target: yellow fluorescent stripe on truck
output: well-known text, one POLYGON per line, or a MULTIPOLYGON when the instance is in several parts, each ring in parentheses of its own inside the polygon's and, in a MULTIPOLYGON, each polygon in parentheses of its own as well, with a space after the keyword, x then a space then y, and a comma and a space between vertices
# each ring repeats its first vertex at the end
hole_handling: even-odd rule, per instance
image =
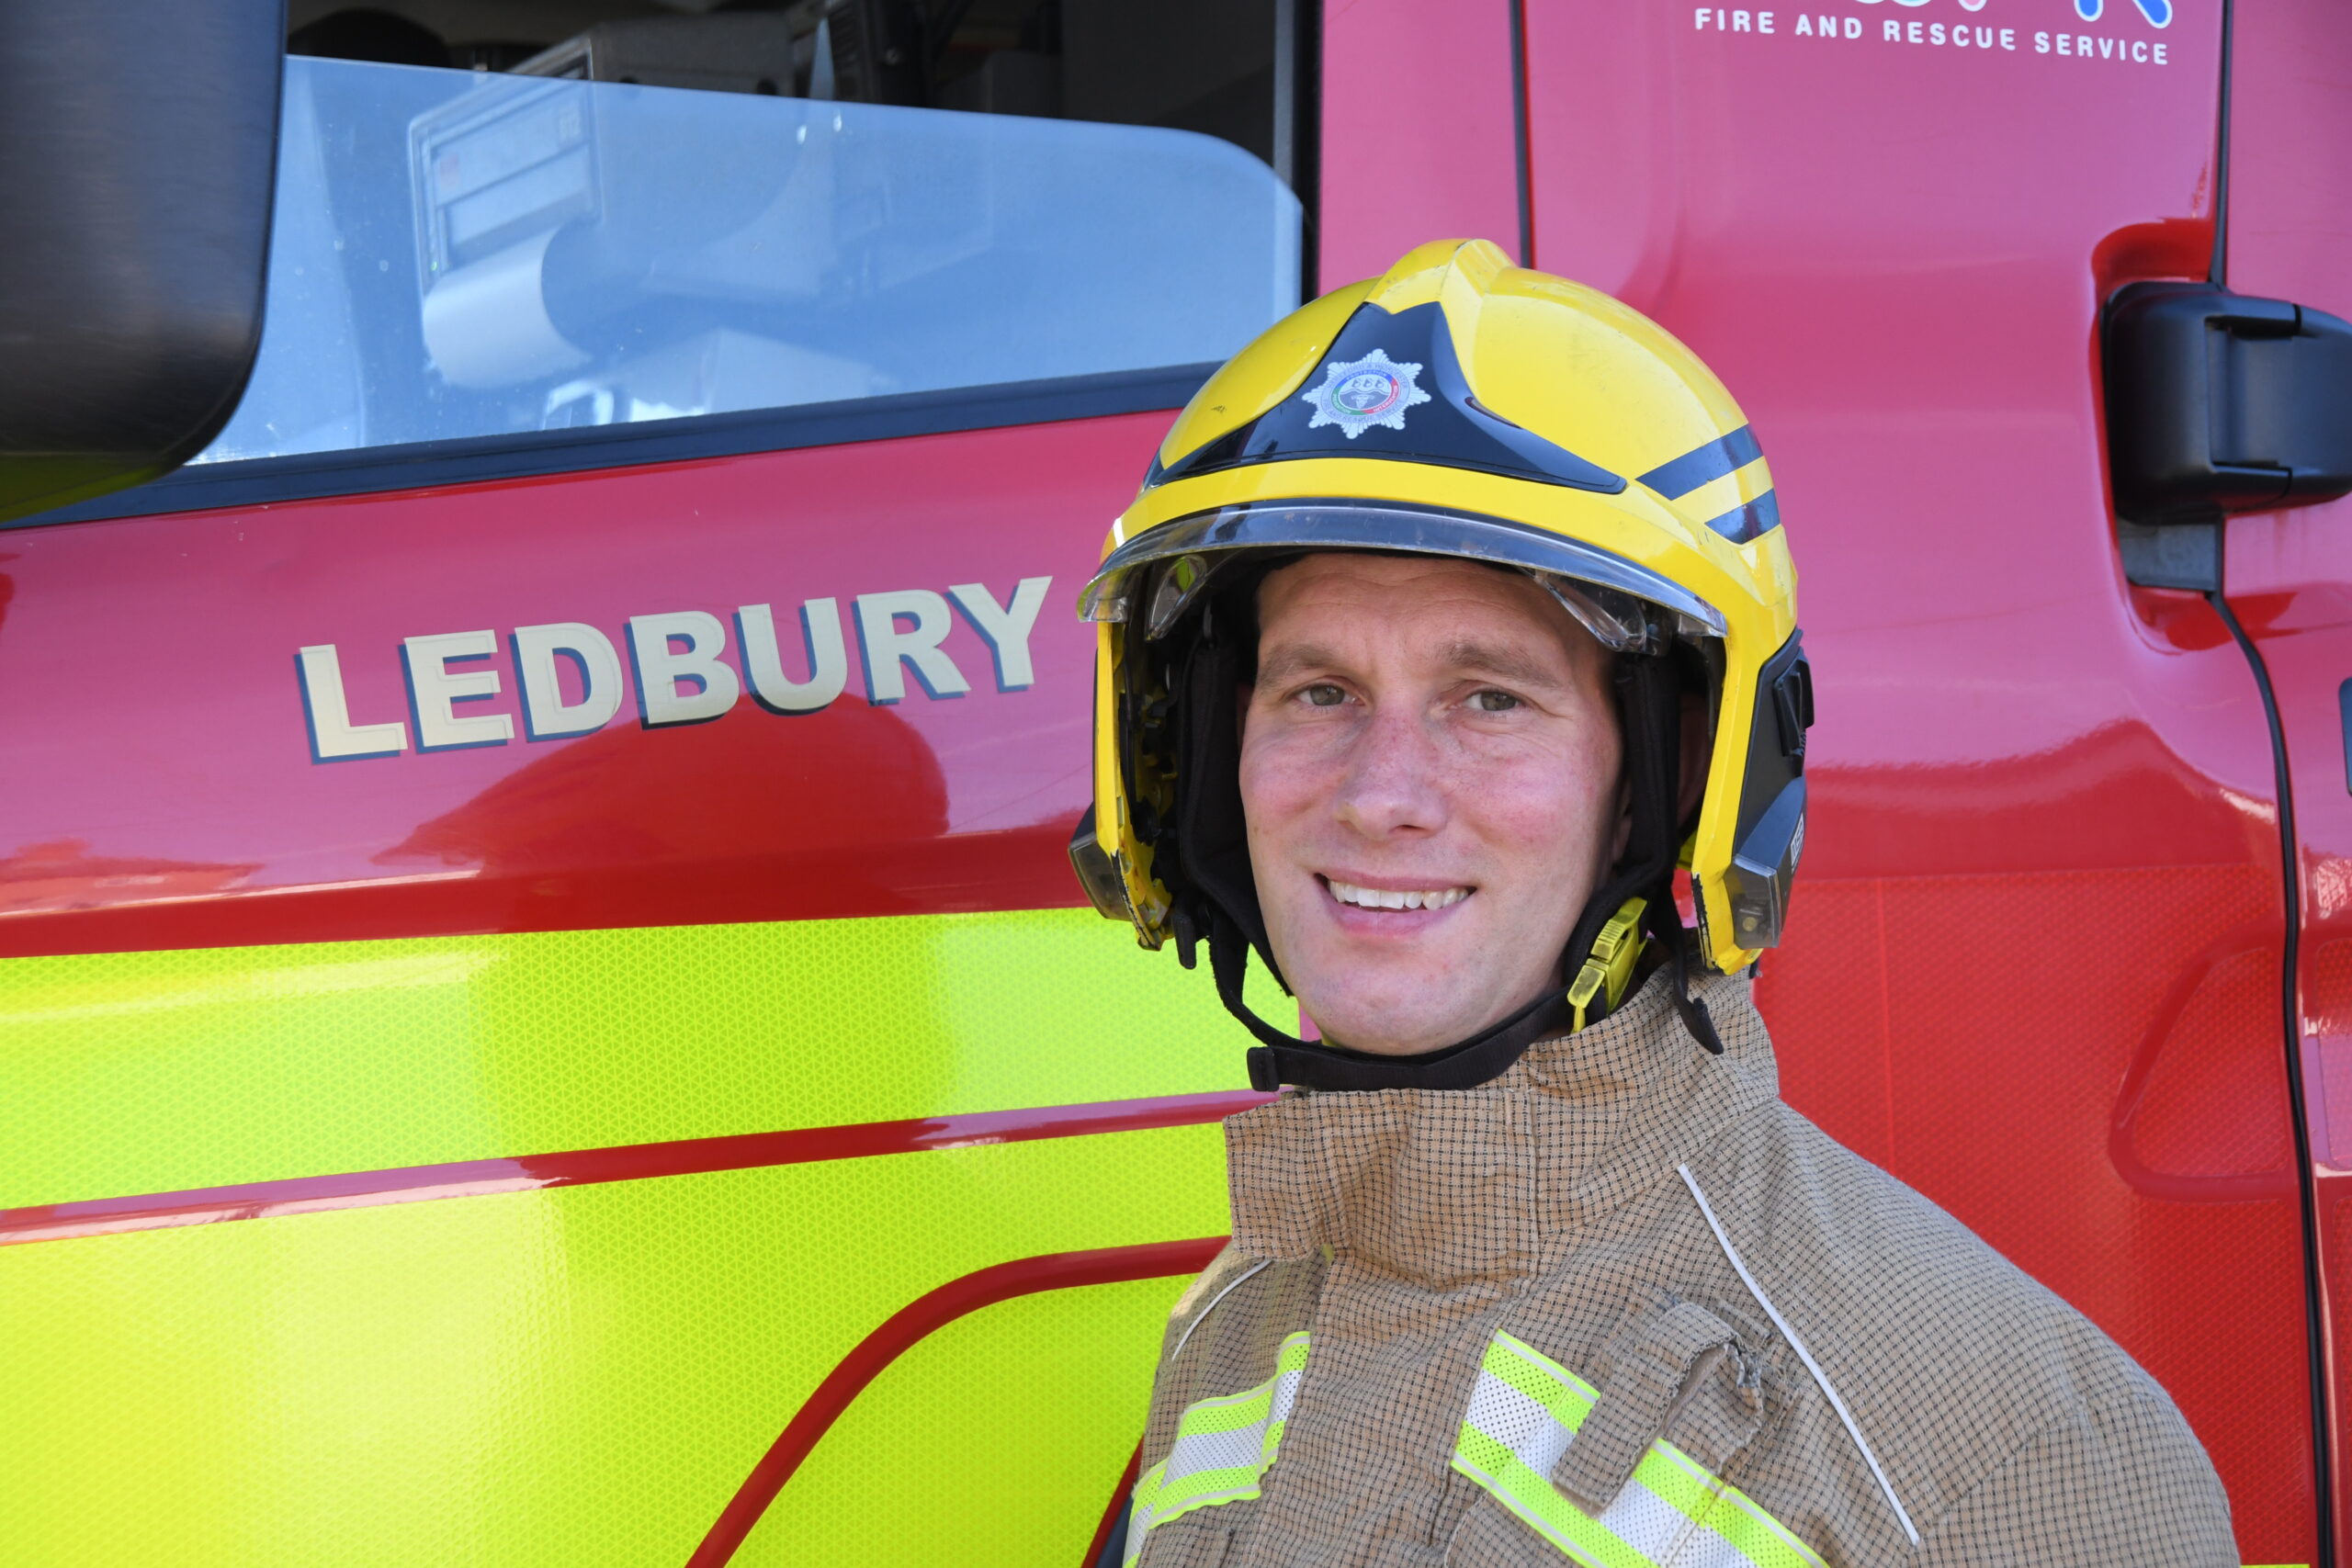
MULTIPOLYGON (((0 1247, 1 1535, 10 1564, 465 1564, 683 1563, 794 1412, 850 1350, 898 1309, 951 1279, 1016 1258, 1222 1234, 1227 1224, 1216 1127, 1202 1125, 699 1174, 0 1247)), ((1123 986, 1162 987, 1115 1036, 1086 1005, 1094 972, 1131 951, 1089 912, 1046 911, 13 960, 0 963, 0 1206, 62 1202, 429 1162, 1234 1088, 1238 1059, 1213 998, 1149 964, 1123 972, 1123 986)), ((1181 1279, 1057 1291, 980 1308, 913 1348, 857 1398, 736 1552, 737 1564, 1076 1562, 1139 1431, 1159 1331, 1181 1279)))
MULTIPOLYGON (((1212 992, 1170 966, 1136 963, 1133 945, 1086 910, 1046 910, 441 938, 0 960, 0 1209, 514 1155, 1244 1088, 1239 1050, 1212 992), (1111 1025, 1098 1000, 1112 990, 1136 998, 1111 1025)), ((1280 997, 1255 998, 1274 1016, 1280 997)))
MULTIPOLYGON (((1218 1232, 1225 1223, 1216 1128, 1208 1126, 774 1168, 0 1247, 0 1377, 11 1419, 0 1425, 0 1558, 15 1568, 170 1563, 175 1568, 570 1567, 594 1562, 679 1568, 810 1390, 889 1314, 945 1280, 1012 1258, 1218 1232)), ((1077 1562, 1139 1431, 1160 1329, 1182 1280, 1048 1292, 981 1309, 914 1348, 861 1396, 774 1504, 734 1562, 749 1565, 1077 1562)))

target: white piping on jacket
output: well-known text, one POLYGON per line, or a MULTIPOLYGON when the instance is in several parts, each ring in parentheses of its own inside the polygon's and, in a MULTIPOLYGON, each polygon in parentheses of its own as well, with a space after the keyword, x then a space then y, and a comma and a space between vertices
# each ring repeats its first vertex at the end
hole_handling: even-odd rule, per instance
POLYGON ((1270 1266, 1273 1259, 1264 1259, 1246 1269, 1222 1288, 1186 1326, 1175 1345, 1168 1353, 1166 1359, 1171 1362, 1181 1352, 1193 1333, 1223 1299, 1240 1284, 1270 1266))
POLYGON ((1920 1544, 1919 1536, 1875 1455, 1864 1438, 1853 1416, 1804 1342, 1765 1293, 1737 1253, 1686 1163, 1676 1168, 1723 1251, 1744 1284, 1794 1350, 1841 1421, 1883 1492, 1908 1540, 1915 1548, 1920 1544))

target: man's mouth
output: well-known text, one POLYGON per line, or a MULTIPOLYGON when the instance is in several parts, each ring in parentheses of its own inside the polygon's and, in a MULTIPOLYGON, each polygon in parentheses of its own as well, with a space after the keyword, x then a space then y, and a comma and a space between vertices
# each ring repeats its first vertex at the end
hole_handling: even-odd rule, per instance
POLYGON ((1340 903, 1371 909, 1406 910, 1414 909, 1442 909, 1469 897, 1474 890, 1466 885, 1419 889, 1390 889, 1364 887, 1325 875, 1321 880, 1334 899, 1340 903))

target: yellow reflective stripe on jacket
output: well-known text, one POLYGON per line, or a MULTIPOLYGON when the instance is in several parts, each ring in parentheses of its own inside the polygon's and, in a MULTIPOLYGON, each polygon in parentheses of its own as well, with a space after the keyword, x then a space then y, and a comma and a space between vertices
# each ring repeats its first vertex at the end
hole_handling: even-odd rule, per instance
POLYGON ((1599 1396, 1592 1386, 1522 1341, 1498 1331, 1487 1348, 1451 1463, 1567 1556, 1592 1568, 1655 1568, 1668 1562, 1695 1568, 1825 1568, 1822 1559, 1742 1493, 1661 1438, 1654 1443, 1617 1497, 1596 1517, 1583 1512, 1555 1487, 1548 1477, 1599 1396))
POLYGON ((1274 1376, 1240 1393, 1201 1401, 1183 1410, 1169 1455, 1138 1478, 1134 1494, 1125 1558, 1126 1564, 1136 1562, 1149 1529, 1195 1509, 1258 1496, 1261 1478, 1275 1458, 1287 1418, 1294 1405, 1308 1356, 1308 1336, 1304 1331, 1288 1336, 1279 1348, 1274 1376))

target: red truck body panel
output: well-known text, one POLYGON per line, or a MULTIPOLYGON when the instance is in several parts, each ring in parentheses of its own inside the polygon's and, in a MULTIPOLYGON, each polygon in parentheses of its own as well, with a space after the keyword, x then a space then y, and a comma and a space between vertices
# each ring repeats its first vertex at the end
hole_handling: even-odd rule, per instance
MULTIPOLYGON (((36 709, 40 761, 11 783, 10 815, 19 848, 0 886, 0 941, 10 954, 1069 906, 1084 902, 1064 858, 1069 826, 1086 803, 1091 637, 1069 608, 1164 417, 1145 415, 545 477, 514 482, 23 531, 1 547, 13 585, 0 681, 36 709), (974 685, 964 697, 871 705, 857 696, 808 716, 775 716, 746 698, 716 722, 646 729, 628 712, 584 739, 503 745, 317 764, 306 744, 293 650, 335 644, 353 723, 406 717, 401 643, 410 636, 563 622, 593 623, 620 643, 629 616, 772 603, 786 643, 802 603, 978 581, 1004 601, 1022 577, 1053 579, 1031 640, 1034 688, 999 691, 986 642, 960 620, 943 647, 974 685)), ((486 711, 518 713, 511 671, 486 711)))

